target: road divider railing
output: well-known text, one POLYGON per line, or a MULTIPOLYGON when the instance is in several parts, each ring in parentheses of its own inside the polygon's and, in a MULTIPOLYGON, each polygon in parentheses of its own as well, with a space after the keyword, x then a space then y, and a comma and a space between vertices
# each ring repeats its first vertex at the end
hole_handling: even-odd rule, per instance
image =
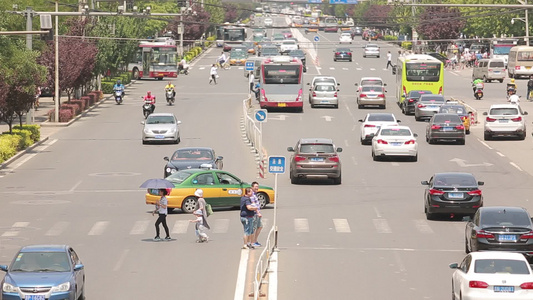
MULTIPOLYGON (((271 259, 272 254, 277 251, 277 231, 274 224, 268 234, 267 238, 265 242, 265 246, 259 257, 255 268, 254 275, 253 287, 254 287, 253 295, 253 299, 256 300, 260 297, 266 297, 265 293, 262 291, 263 283, 268 282, 268 275, 270 267, 271 259)), ((252 295, 248 295, 251 297, 252 295)), ((267 298, 270 299, 270 297, 267 298)))
POLYGON ((249 115, 249 111, 252 107, 251 103, 252 97, 250 94, 249 98, 243 100, 243 111, 241 121, 241 128, 243 141, 250 147, 251 151, 255 153, 255 159, 257 163, 258 173, 258 178, 265 178, 265 158, 266 156, 262 146, 262 127, 257 125, 260 123, 256 121, 249 115))
POLYGON ((450 100, 453 101, 460 103, 466 107, 468 112, 469 112, 470 118, 470 124, 471 126, 479 124, 478 115, 477 110, 475 109, 464 101, 453 97, 451 97, 450 100))

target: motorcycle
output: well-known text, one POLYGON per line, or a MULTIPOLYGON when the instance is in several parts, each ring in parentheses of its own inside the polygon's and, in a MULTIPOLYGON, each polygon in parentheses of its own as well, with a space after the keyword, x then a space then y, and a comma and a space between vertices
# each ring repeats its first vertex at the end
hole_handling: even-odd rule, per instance
POLYGON ((474 94, 476 100, 480 100, 483 96, 484 95, 483 90, 484 87, 482 83, 478 83, 477 85, 476 83, 474 94))
POLYGON ((173 104, 175 101, 174 90, 172 89, 166 89, 166 100, 168 105, 173 105, 173 104))
MULTIPOLYGON (((144 100, 143 108, 143 114, 145 118, 146 119, 150 114, 154 112, 155 108, 155 107, 151 102, 150 100, 144 100)), ((144 97, 140 97, 142 98, 144 99, 144 97)))
POLYGON ((519 96, 515 94, 514 94, 510 96, 508 102, 510 102, 510 103, 515 105, 519 105, 520 100, 520 96, 519 96))
POLYGON ((516 89, 514 87, 510 86, 511 87, 507 87, 507 96, 508 98, 511 97, 511 96, 516 94, 516 89))
POLYGON ((179 64, 178 69, 178 73, 181 74, 189 75, 189 66, 187 65, 186 64, 185 69, 182 64, 179 64))
POLYGON ((117 104, 121 104, 123 100, 123 90, 121 89, 116 89, 114 93, 115 100, 117 104))

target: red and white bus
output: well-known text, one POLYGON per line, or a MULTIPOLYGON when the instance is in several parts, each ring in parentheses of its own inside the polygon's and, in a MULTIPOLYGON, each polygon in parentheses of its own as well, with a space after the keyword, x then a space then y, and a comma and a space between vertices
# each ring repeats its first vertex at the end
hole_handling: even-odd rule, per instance
POLYGON ((128 71, 132 72, 132 75, 134 79, 156 78, 161 80, 165 77, 177 78, 178 74, 177 49, 175 41, 168 37, 164 37, 162 38, 158 38, 152 42, 148 42, 144 41, 140 42, 139 47, 133 60, 128 65, 128 71))
POLYGON ((261 108, 294 108, 303 112, 303 66, 301 61, 297 58, 286 56, 275 56, 263 60, 260 71, 260 104, 261 108))

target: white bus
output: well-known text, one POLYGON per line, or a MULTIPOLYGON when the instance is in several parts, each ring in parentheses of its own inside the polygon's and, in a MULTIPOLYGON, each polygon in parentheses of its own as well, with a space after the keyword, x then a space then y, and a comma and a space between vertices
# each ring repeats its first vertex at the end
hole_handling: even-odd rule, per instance
POLYGON ((293 108, 299 111, 303 111, 303 63, 297 58, 286 56, 273 56, 262 61, 260 73, 260 108, 293 108))
POLYGON ((500 38, 492 41, 491 48, 491 57, 489 58, 500 58, 504 60, 505 62, 506 67, 508 63, 508 55, 512 47, 517 46, 518 42, 518 39, 514 38, 500 38))
POLYGON ((529 76, 533 75, 533 46, 515 46, 510 49, 508 63, 508 74, 510 78, 517 78, 523 76, 529 76))
POLYGON ((134 79, 139 79, 156 78, 161 80, 165 77, 176 78, 178 75, 177 48, 175 41, 167 37, 161 37, 152 42, 142 41, 139 44, 139 48, 135 56, 128 65, 128 71, 131 72, 134 79))

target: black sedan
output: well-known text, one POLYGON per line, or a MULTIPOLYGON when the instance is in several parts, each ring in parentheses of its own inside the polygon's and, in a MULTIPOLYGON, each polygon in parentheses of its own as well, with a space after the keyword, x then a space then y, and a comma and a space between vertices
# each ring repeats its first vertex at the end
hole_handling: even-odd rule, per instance
POLYGON ((473 215, 479 208, 483 206, 483 202, 482 191, 478 188, 485 183, 478 180, 470 173, 459 173, 450 172, 446 173, 437 173, 432 176, 429 181, 422 181, 421 184, 427 186, 424 197, 424 208, 426 216, 428 220, 434 219, 436 214, 460 214, 473 215))
POLYGON ((292 50, 289 52, 288 53, 289 56, 298 58, 301 60, 303 67, 303 72, 307 72, 306 61, 306 54, 303 50, 299 50, 292 50))
POLYGON ((465 135, 466 137, 465 128, 463 122, 459 116, 455 114, 443 113, 436 113, 430 120, 427 126, 426 133, 426 141, 430 144, 434 144, 438 140, 452 140, 461 145, 465 145, 465 135))
POLYGON ((533 226, 531 218, 527 210, 520 207, 483 207, 478 210, 471 221, 467 223, 465 231, 465 253, 476 251, 488 250, 493 251, 509 251, 520 252, 529 254, 533 253, 533 226))
POLYGON ((334 53, 334 61, 339 61, 343 60, 352 62, 352 50, 348 48, 337 48, 333 51, 334 53))
POLYGON ((406 96, 401 98, 403 98, 399 104, 403 114, 407 115, 410 114, 414 114, 416 104, 421 95, 430 94, 432 94, 432 92, 428 90, 411 90, 406 96))
POLYGON ((164 176, 165 178, 179 170, 188 169, 198 169, 202 168, 223 169, 223 156, 216 156, 215 152, 212 148, 202 147, 189 147, 187 148, 181 148, 174 152, 171 158, 165 156, 164 159, 167 163, 164 170, 164 176))

